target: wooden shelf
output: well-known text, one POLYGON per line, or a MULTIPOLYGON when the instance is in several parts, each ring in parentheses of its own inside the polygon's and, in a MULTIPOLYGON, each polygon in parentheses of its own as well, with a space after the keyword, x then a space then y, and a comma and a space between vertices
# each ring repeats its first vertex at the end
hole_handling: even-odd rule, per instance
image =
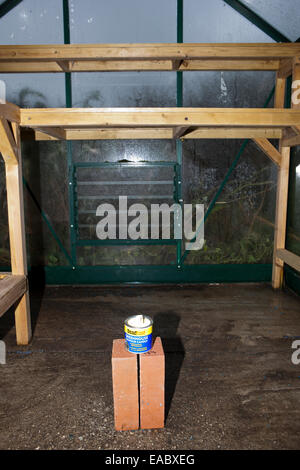
POLYGON ((1 273, 0 276, 0 317, 17 301, 18 301, 23 294, 27 291, 27 280, 26 276, 22 275, 13 275, 9 273, 1 273))
POLYGON ((300 45, 296 43, 263 43, 217 44, 172 43, 168 44, 100 44, 30 45, 0 46, 0 73, 69 72, 124 71, 170 71, 219 70, 262 70, 281 71, 285 75, 291 72, 293 58, 300 55, 300 45))

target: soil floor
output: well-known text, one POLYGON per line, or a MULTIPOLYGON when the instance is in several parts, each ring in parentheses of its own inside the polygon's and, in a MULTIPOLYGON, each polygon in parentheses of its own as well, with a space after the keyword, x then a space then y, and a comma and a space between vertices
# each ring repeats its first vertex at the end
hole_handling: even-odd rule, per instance
POLYGON ((31 297, 34 334, 30 346, 16 346, 13 314, 10 310, 0 320, 0 338, 7 344, 7 363, 0 366, 0 449, 183 449, 300 449, 300 366, 292 363, 292 343, 300 337, 300 298, 288 292, 274 292, 268 284, 236 284, 224 285, 121 287, 47 287, 42 291, 32 291, 31 297), (113 338, 123 338, 123 323, 126 316, 141 312, 154 318, 155 335, 162 337, 166 358, 166 423, 164 429, 116 432, 114 428, 111 371, 111 351, 113 338))

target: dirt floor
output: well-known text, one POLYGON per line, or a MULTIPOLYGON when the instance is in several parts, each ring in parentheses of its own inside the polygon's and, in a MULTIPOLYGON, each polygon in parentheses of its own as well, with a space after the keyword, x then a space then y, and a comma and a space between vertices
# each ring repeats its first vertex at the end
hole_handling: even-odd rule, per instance
POLYGON ((294 365, 291 360, 293 340, 300 338, 300 299, 290 293, 274 293, 269 285, 235 285, 140 287, 51 287, 32 293, 32 304, 34 331, 32 343, 25 347, 16 346, 12 311, 0 318, 0 338, 5 341, 8 353, 6 365, 0 365, 0 449, 244 449, 300 449, 300 365, 294 365), (123 337, 123 321, 129 314, 144 313, 154 317, 155 333, 163 338, 166 360, 166 427, 161 430, 146 430, 118 432, 114 431, 111 373, 111 348, 113 339, 123 337))

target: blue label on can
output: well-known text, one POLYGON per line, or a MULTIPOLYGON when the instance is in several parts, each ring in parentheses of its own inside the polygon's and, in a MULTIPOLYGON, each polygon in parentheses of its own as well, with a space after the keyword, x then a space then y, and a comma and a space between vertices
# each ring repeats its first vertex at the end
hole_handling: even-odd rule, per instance
POLYGON ((130 334, 125 331, 125 339, 127 347, 129 352, 136 353, 143 353, 147 352, 151 350, 152 344, 152 331, 150 334, 144 335, 134 335, 130 334))

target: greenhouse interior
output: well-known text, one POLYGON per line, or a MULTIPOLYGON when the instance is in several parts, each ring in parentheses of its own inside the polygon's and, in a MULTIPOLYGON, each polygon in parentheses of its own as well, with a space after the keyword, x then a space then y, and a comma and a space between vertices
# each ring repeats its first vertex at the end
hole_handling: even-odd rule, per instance
POLYGON ((197 463, 198 450, 296 450, 300 448, 298 410, 300 402, 300 17, 300 0, 109 0, 0 0, 0 450, 104 450, 103 459, 125 451, 129 460, 134 451, 169 451, 197 463))

